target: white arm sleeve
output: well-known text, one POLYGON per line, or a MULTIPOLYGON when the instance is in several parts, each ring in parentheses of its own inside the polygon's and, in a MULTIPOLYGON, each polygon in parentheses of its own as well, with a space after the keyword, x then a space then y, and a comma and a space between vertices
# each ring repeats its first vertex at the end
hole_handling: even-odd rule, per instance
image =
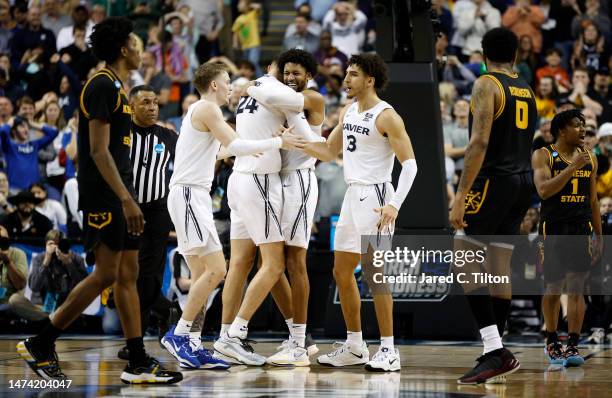
POLYGON ((297 112, 302 112, 304 105, 304 98, 302 94, 298 93, 292 89, 274 79, 271 78, 266 80, 262 83, 258 80, 261 84, 248 87, 247 94, 257 101, 262 103, 267 106, 275 108, 282 111, 297 112))
POLYGON ((282 140, 280 136, 263 140, 249 140, 238 138, 234 139, 226 148, 229 153, 236 156, 245 156, 276 149, 280 149, 282 145, 282 140))
POLYGON ((298 113, 285 113, 286 118, 289 126, 293 126, 293 132, 297 135, 304 138, 309 142, 325 142, 325 138, 313 131, 310 126, 303 112, 298 113))
POLYGON ((399 211, 412 186, 417 173, 417 164, 415 159, 408 159, 402 163, 402 170, 399 177, 398 184, 397 188, 392 198, 388 204, 392 206, 399 211))

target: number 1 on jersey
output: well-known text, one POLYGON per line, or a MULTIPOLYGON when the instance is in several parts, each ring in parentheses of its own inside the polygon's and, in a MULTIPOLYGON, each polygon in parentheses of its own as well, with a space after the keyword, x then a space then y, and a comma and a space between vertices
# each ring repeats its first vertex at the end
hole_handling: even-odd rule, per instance
POLYGON ((578 194, 578 178, 574 178, 571 180, 572 188, 572 194, 574 195, 578 194))
POLYGON ((516 127, 520 129, 526 129, 528 126, 528 103, 524 101, 520 100, 516 100, 516 106, 515 104, 516 112, 516 127))

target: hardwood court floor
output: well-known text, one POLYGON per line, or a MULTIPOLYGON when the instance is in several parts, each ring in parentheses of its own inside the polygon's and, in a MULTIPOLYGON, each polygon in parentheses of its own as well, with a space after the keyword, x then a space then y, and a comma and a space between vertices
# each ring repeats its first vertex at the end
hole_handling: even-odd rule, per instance
MULTIPOLYGON (((9 338, 0 339, 0 397, 53 397, 57 396, 90 397, 104 396, 125 397, 277 397, 297 398, 318 397, 382 398, 403 397, 569 397, 612 397, 612 345, 583 347, 581 352, 588 359, 583 367, 567 369, 550 367, 545 359, 542 344, 513 344, 508 346, 521 362, 521 369, 509 378, 506 385, 460 386, 455 382, 473 363, 482 349, 472 343, 422 342, 399 346, 402 363, 402 373, 381 374, 370 373, 358 367, 341 369, 328 368, 313 364, 310 368, 234 367, 227 371, 214 371, 200 370, 184 372, 184 380, 176 386, 128 386, 121 383, 119 376, 125 364, 115 356, 123 343, 120 339, 90 338, 84 339, 61 339, 56 345, 63 370, 73 380, 69 390, 59 390, 28 388, 24 389, 9 388, 18 380, 38 380, 25 363, 18 358, 14 348, 17 340, 9 338)), ((171 357, 153 340, 147 340, 146 345, 149 352, 165 363, 174 366, 171 357)), ((256 351, 265 355, 275 352, 278 342, 261 342, 255 346, 256 351)), ((329 352, 331 345, 318 343, 321 352, 329 352)), ((372 355, 378 347, 374 346, 370 348, 372 355)))

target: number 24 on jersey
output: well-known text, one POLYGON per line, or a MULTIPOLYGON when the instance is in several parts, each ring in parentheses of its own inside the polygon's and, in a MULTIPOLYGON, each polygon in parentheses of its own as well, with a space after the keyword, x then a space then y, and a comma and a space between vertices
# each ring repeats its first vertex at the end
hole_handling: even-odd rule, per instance
POLYGON ((247 111, 252 114, 258 110, 258 106, 257 102, 254 98, 250 97, 241 97, 236 113, 236 114, 240 114, 246 111, 247 111))

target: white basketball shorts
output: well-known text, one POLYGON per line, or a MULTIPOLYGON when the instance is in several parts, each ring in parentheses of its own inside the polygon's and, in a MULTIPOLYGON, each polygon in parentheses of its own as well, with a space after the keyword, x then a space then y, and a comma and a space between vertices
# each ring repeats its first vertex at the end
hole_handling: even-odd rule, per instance
POLYGON ((251 239, 256 245, 284 241, 281 226, 282 196, 282 187, 279 173, 269 174, 253 174, 234 171, 231 175, 228 182, 228 204, 231 210, 230 217, 231 221, 230 232, 230 239, 251 239))
POLYGON ((394 192, 391 182, 369 185, 351 184, 346 191, 336 229, 333 250, 363 254, 367 252, 369 245, 375 250, 387 250, 391 248, 394 226, 385 228, 383 231, 379 231, 377 225, 381 215, 373 210, 382 207, 389 202, 394 192))
POLYGON ((181 185, 174 185, 170 190, 167 202, 169 213, 176 230, 178 246, 178 251, 183 255, 190 255, 203 256, 217 251, 221 251, 222 247, 214 223, 212 209, 212 201, 209 192, 204 189, 181 185))
POLYGON ((283 193, 283 202, 282 219, 281 223, 283 235, 288 246, 295 246, 307 249, 310 241, 313 220, 318 198, 318 186, 316 177, 314 171, 310 169, 299 169, 301 170, 285 171, 281 172, 281 177, 283 193))

